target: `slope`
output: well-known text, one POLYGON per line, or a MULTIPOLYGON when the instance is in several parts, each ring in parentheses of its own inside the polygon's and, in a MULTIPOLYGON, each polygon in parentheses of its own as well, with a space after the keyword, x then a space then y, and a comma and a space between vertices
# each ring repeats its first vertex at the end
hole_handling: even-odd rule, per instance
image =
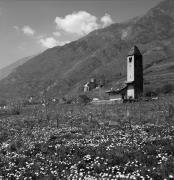
POLYGON ((169 81, 173 84, 174 71, 173 73, 174 51, 174 20, 173 16, 174 8, 174 0, 166 0, 150 10, 143 16, 128 21, 124 23, 114 24, 106 28, 97 30, 78 40, 61 47, 56 47, 49 49, 28 61, 19 67, 6 78, 0 82, 0 91, 2 96, 11 97, 34 95, 38 95, 45 90, 48 90, 52 96, 61 97, 65 95, 70 95, 81 92, 83 84, 90 78, 105 79, 107 87, 115 86, 125 78, 126 70, 126 57, 129 50, 133 45, 137 45, 142 53, 144 58, 144 70, 145 78, 149 83, 155 87, 156 85, 161 86, 164 82, 169 81))
POLYGON ((15 69, 19 66, 20 66, 26 62, 30 59, 34 57, 32 56, 28 56, 30 57, 25 57, 21 59, 20 59, 13 63, 1 69, 0 70, 0 80, 4 79, 6 77, 14 71, 15 71, 15 69))

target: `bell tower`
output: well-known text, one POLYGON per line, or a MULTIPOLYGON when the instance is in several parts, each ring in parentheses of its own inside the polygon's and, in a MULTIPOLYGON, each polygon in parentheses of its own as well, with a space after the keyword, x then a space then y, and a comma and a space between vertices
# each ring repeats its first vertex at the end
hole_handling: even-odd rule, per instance
POLYGON ((143 60, 142 55, 137 47, 138 46, 133 46, 135 47, 132 47, 128 55, 127 60, 127 83, 126 81, 127 87, 127 99, 138 99, 141 95, 142 97, 143 91, 143 60))

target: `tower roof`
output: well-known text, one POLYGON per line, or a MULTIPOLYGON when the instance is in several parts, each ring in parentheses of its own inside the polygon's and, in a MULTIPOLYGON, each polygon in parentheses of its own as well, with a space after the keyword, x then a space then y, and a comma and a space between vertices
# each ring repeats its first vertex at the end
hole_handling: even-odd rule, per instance
POLYGON ((130 51, 129 50, 128 56, 137 55, 142 55, 137 46, 133 46, 130 51))

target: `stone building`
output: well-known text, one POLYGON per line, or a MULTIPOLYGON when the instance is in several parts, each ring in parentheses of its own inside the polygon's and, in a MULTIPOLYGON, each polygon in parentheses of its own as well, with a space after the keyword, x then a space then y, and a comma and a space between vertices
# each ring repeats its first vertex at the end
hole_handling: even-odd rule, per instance
POLYGON ((130 51, 127 58, 127 83, 126 81, 127 87, 127 99, 138 99, 141 95, 142 97, 143 91, 143 60, 142 55, 137 47, 138 46, 134 46, 130 51))
POLYGON ((106 91, 107 95, 108 93, 111 99, 113 95, 114 96, 121 95, 122 99, 137 99, 143 95, 143 59, 142 55, 137 47, 138 46, 133 46, 127 56, 127 81, 126 81, 124 86, 121 88, 117 90, 112 90, 106 91))
POLYGON ((92 90, 96 88, 97 86, 97 84, 96 79, 92 78, 91 78, 89 82, 87 82, 84 86, 84 92, 87 92, 92 90))
POLYGON ((87 82, 84 86, 84 92, 88 92, 89 90, 89 82, 87 82))

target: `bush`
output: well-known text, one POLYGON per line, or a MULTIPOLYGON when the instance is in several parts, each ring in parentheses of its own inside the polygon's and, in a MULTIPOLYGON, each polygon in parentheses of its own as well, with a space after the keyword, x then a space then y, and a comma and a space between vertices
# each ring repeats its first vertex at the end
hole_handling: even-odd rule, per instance
POLYGON ((165 84, 161 89, 161 93, 168 94, 172 93, 174 89, 173 85, 169 84, 165 84))
POLYGON ((10 109, 9 107, 10 113, 10 114, 15 115, 19 115, 21 113, 22 109, 22 102, 18 101, 13 101, 12 103, 11 101, 9 105, 10 109))
POLYGON ((91 100, 87 95, 83 94, 81 95, 79 95, 78 100, 79 103, 82 104, 86 104, 90 102, 91 100))
POLYGON ((152 97, 157 96, 157 93, 153 91, 150 90, 146 92, 145 95, 147 97, 152 97))

